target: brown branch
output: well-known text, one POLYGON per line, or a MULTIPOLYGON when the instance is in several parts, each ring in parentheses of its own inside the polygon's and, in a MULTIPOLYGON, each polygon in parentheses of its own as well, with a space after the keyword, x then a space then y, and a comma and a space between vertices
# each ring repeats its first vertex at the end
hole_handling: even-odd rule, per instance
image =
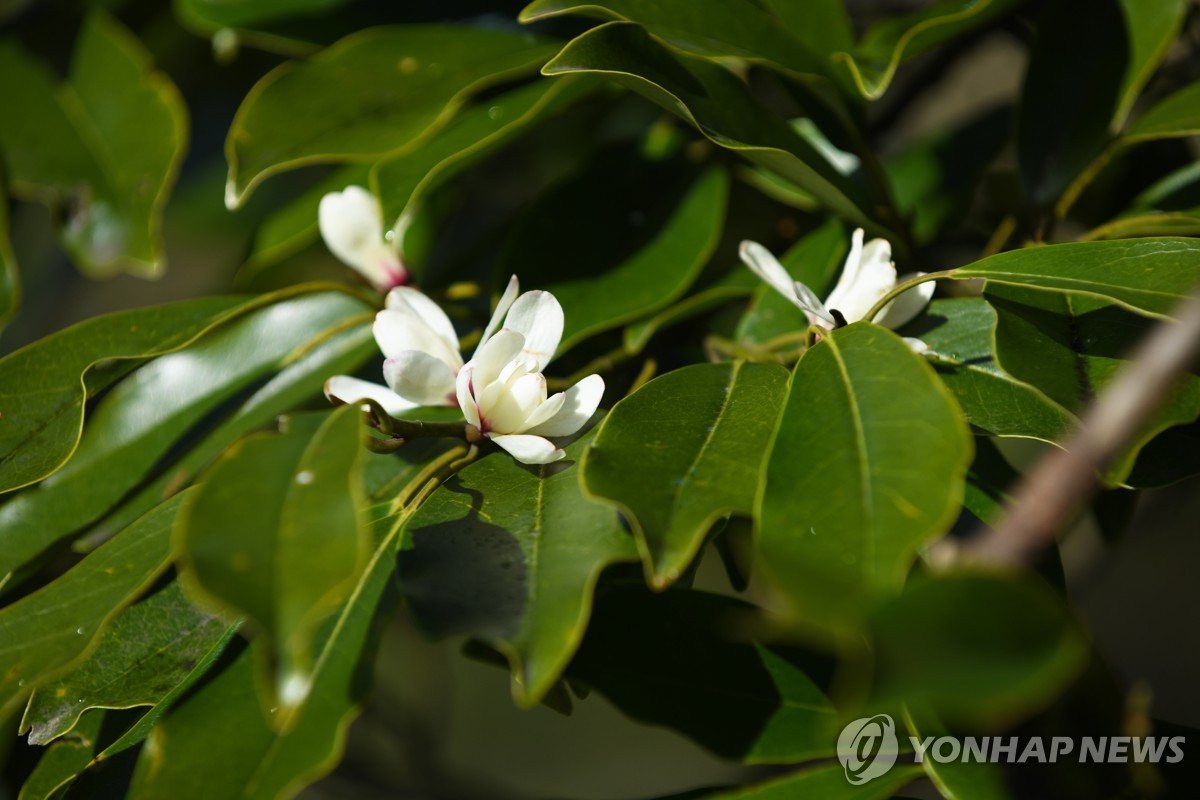
POLYGON ((976 533, 959 548, 958 556, 967 560, 995 564, 1030 564, 1073 519, 1097 488, 1097 476, 1113 464, 1170 396, 1179 378, 1190 368, 1200 354, 1200 293, 1179 307, 1174 320, 1161 323, 1129 356, 1131 363, 1120 372, 1083 419, 1082 426, 1064 442, 1064 449, 1048 453, 1016 488, 997 527, 976 533))

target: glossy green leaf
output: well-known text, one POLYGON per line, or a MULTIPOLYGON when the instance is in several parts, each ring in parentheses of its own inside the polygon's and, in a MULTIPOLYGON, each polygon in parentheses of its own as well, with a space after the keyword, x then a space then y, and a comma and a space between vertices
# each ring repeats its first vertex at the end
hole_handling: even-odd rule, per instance
MULTIPOLYGON (((1085 295, 1045 292, 1005 286, 988 286, 985 297, 997 312, 995 334, 996 356, 1005 371, 1037 387, 1054 401, 1071 412, 1079 412, 1099 395, 1125 365, 1128 352, 1150 332, 1156 322, 1099 299, 1085 295)), ((1141 430, 1125 455, 1112 466, 1107 476, 1110 481, 1123 481, 1143 444, 1171 426, 1193 422, 1200 413, 1200 376, 1188 373, 1168 401, 1141 430)))
POLYGON ((763 461, 786 390, 787 372, 779 365, 736 363, 691 365, 658 377, 617 403, 601 425, 581 464, 581 480, 588 495, 620 508, 637 536, 649 583, 662 589, 677 580, 699 552, 712 525, 729 514, 751 516, 759 485, 763 461))
POLYGON ((633 354, 640 353, 658 332, 673 325, 712 310, 732 300, 747 297, 754 291, 757 279, 739 267, 716 280, 706 281, 699 279, 693 293, 651 316, 628 325, 623 332, 623 345, 626 352, 633 354))
MULTIPOLYGON (((29 732, 29 744, 43 745, 73 730, 84 713, 94 709, 126 709, 150 705, 160 712, 166 698, 176 697, 208 669, 226 644, 236 626, 194 606, 185 598, 177 582, 173 582, 121 612, 100 635, 95 647, 81 664, 36 689, 22 719, 21 733, 29 732)), ((148 732, 150 725, 145 723, 142 732, 148 732)))
POLYGON ((825 800, 886 800, 895 796, 897 791, 921 776, 920 768, 913 765, 899 765, 892 768, 884 775, 859 785, 850 783, 842 766, 837 762, 805 769, 760 783, 744 787, 702 795, 703 800, 795 800, 799 798, 821 798, 825 800))
POLYGON ((856 323, 829 334, 804 354, 796 368, 771 452, 757 520, 762 565, 801 620, 836 633, 856 625, 875 601, 900 590, 917 548, 947 531, 962 501, 964 476, 971 460, 971 439, 962 413, 931 367, 894 333, 868 323, 856 323))
POLYGON ((85 770, 92 760, 99 742, 104 715, 103 711, 89 711, 79 722, 70 733, 46 748, 33 771, 22 786, 16 800, 50 800, 56 797, 85 770))
POLYGON ((860 93, 867 99, 879 99, 888 88, 901 62, 925 52, 952 39, 990 23, 1020 4, 1023 0, 944 0, 908 14, 887 18, 868 29, 852 53, 835 53, 833 58, 844 63, 860 93))
POLYGON ((1118 0, 1124 18, 1129 47, 1128 65, 1122 82, 1120 100, 1114 120, 1114 127, 1120 127, 1138 97, 1139 93, 1160 63, 1178 34, 1187 10, 1187 0, 1118 0))
POLYGON ((186 493, 169 500, 78 563, 58 579, 0 610, 0 713, 8 713, 19 700, 85 653, 108 622, 167 568, 171 556, 170 531, 186 493))
POLYGON ((211 32, 226 28, 255 28, 291 18, 313 16, 347 4, 350 0, 174 0, 175 11, 182 20, 192 26, 211 32))
POLYGON ((819 151, 789 124, 760 105, 736 76, 720 65, 670 50, 655 41, 642 26, 614 21, 594 29, 573 40, 541 70, 546 75, 581 73, 603 74, 647 97, 691 124, 717 145, 733 150, 749 160, 775 172, 814 195, 834 211, 864 225, 873 225, 863 209, 868 207, 862 189, 838 172, 819 151))
POLYGON ((395 157, 386 158, 373 166, 370 176, 371 187, 381 200, 385 221, 395 227, 424 196, 482 158, 497 150, 534 124, 584 98, 597 87, 594 83, 585 79, 564 82, 539 80, 487 100, 460 113, 433 137, 395 157))
POLYGON ((713 167, 693 179, 673 169, 623 159, 619 164, 602 158, 581 176, 553 190, 532 210, 526 222, 509 241, 501 265, 502 274, 519 274, 523 285, 550 290, 564 307, 565 323, 560 355, 587 337, 657 310, 686 293, 718 242, 724 222, 729 183, 726 171, 713 167), (564 258, 570 260, 570 271, 564 274, 564 258), (627 236, 613 235, 618 230, 629 231, 627 236))
POLYGON ((930 351, 927 355, 944 383, 950 390, 973 426, 998 436, 1032 438, 1050 442, 1058 441, 1077 422, 1073 415, 1034 386, 1017 379, 999 367, 994 356, 993 330, 995 326, 995 311, 981 298, 934 299, 923 316, 905 331, 924 342, 930 351))
POLYGON ((11 44, 0 48, 0 93, 5 97, 6 112, 0 119, 0 148, 6 156, 13 193, 67 209, 68 217, 60 232, 65 246, 82 269, 101 276, 126 271, 145 276, 159 276, 165 267, 161 233, 161 214, 187 145, 187 112, 178 91, 165 74, 154 70, 148 53, 132 35, 103 12, 95 12, 84 22, 75 49, 68 81, 59 87, 45 67, 11 44))
POLYGON ((1188 211, 1174 212, 1157 212, 1142 214, 1134 214, 1114 220, 1091 231, 1082 239, 1087 241, 1121 239, 1141 237, 1184 236, 1193 236, 1200 235, 1200 207, 1188 211))
MULTIPOLYGON (((824 296, 835 280, 844 261, 849 244, 849 238, 843 225, 835 220, 831 220, 800 240, 781 257, 780 262, 793 278, 805 284, 820 296, 824 296)), ((771 287, 756 278, 757 288, 750 306, 739 321, 735 334, 737 340, 744 343, 761 344, 783 337, 789 337, 789 349, 796 349, 802 335, 809 325, 808 317, 790 300, 771 287)))
POLYGON ((785 647, 769 647, 739 639, 730 629, 743 616, 753 613, 754 607, 733 598, 682 589, 655 595, 641 587, 613 587, 598 600, 583 641, 568 670, 568 679, 579 680, 602 694, 622 711, 642 723, 666 726, 683 734, 722 757, 749 763, 791 763, 834 756, 838 719, 836 710, 806 672, 808 654, 785 647))
POLYGON ((503 652, 512 666, 514 697, 521 706, 535 705, 559 678, 582 638, 591 608, 593 587, 606 565, 638 560, 634 539, 622 529, 616 510, 583 496, 576 464, 593 437, 590 431, 566 447, 566 460, 543 466, 521 465, 505 452, 495 452, 462 470, 429 498, 407 523, 399 570, 402 589, 422 623, 435 634, 470 633, 503 652))
POLYGON ((370 454, 363 445, 362 414, 356 406, 347 405, 317 419, 289 418, 280 434, 257 434, 235 444, 206 474, 176 527, 182 557, 181 579, 205 597, 247 615, 256 627, 269 636, 277 654, 276 677, 281 713, 276 723, 284 725, 308 694, 319 655, 314 643, 314 628, 347 599, 364 564, 368 549, 362 471, 370 454))
POLYGON ((792 72, 821 74, 827 72, 827 63, 804 42, 751 0, 670 0, 648 3, 637 0, 597 0, 590 2, 575 0, 535 0, 521 12, 520 20, 527 23, 566 14, 582 14, 608 21, 615 20, 638 23, 659 38, 687 52, 715 58, 738 58, 775 64, 792 72))
POLYGON ((994 160, 1008 140, 1011 111, 1005 106, 981 114, 959 128, 947 133, 941 133, 916 143, 885 163, 886 174, 899 211, 912 219, 913 235, 919 243, 929 243, 944 229, 966 214, 985 169, 994 160))
POLYGON ((555 47, 529 35, 490 29, 443 25, 409 25, 368 29, 345 38, 307 61, 286 63, 260 80, 244 100, 235 117, 225 145, 230 168, 225 201, 232 209, 241 204, 254 186, 271 175, 307 164, 373 159, 402 152, 445 123, 468 97, 491 85, 536 69, 554 52, 555 47))
MULTIPOLYGON (((969 761, 943 761, 927 757, 921 762, 926 774, 934 784, 941 796, 947 800, 1012 800, 1012 796, 1006 785, 1001 765, 987 762, 969 761)), ((911 734, 923 741, 929 738, 952 734, 933 712, 926 708, 915 710, 912 705, 907 705, 905 715, 911 734)))
POLYGON ((835 52, 853 50, 855 36, 853 24, 842 0, 806 0, 802 3, 797 3, 792 0, 759 0, 759 4, 774 14, 782 25, 812 52, 827 60, 835 52))
POLYGON ((1149 238, 1104 242, 1069 243, 1022 249, 998 254, 952 271, 955 278, 984 278, 992 283, 1086 294, 1112 301, 1138 313, 1158 317, 1168 317, 1200 284, 1200 241, 1186 238, 1149 238))
POLYGON ((914 580, 904 593, 880 609, 870 621, 875 665, 872 699, 882 707, 900 702, 926 707, 947 721, 989 725, 1016 723, 1058 695, 1081 670, 1088 659, 1088 644, 1064 604, 1046 587, 1028 579, 968 573, 914 580))
POLYGON ((1124 77, 1130 65, 1129 38, 1119 0, 1063 0, 1048 5, 1038 21, 1037 32, 1025 78, 1017 119, 1016 140, 1020 173, 1028 196, 1037 207, 1052 203, 1079 173, 1097 157, 1108 141, 1110 123, 1117 114, 1124 77), (1080 36, 1079 20, 1087 18, 1087 36, 1080 36))
POLYGON ((18 268, 11 246, 9 230, 8 198, 4 185, 0 181, 0 331, 15 313, 19 304, 20 284, 18 268))
POLYGON ((1136 142, 1167 138, 1190 136, 1200 133, 1200 82, 1195 82, 1167 97, 1140 116, 1127 130, 1123 138, 1124 142, 1136 142))
POLYGON ((262 696, 258 661, 266 654, 254 652, 261 642, 252 643, 235 661, 173 706, 158 722, 142 750, 128 795, 131 799, 207 800, 214 797, 251 800, 294 795, 304 786, 332 770, 342 755, 347 728, 358 710, 367 689, 379 633, 396 605, 394 577, 398 524, 390 524, 375 541, 369 559, 343 605, 318 628, 313 642, 315 659, 309 693, 295 706, 290 726, 283 730, 275 718, 281 713, 262 696))
POLYGON ((50 477, 0 507, 0 539, 5 543, 0 555, 0 574, 8 573, 101 516, 144 479, 179 438, 227 400, 295 360, 360 316, 363 328, 370 316, 368 307, 355 297, 339 292, 313 292, 309 291, 247 314, 212 332, 195 344, 147 364, 110 391, 92 413, 78 449, 70 461, 50 477))

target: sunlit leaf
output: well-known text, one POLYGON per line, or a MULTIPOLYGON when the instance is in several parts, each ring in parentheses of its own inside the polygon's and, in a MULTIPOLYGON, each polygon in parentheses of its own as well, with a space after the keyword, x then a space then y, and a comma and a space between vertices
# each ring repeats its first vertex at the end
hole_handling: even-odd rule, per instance
POLYGON ((648 579, 660 589, 676 580, 697 554, 714 522, 730 514, 751 515, 761 479, 763 460, 786 389, 787 372, 777 365, 733 363, 689 366, 656 378, 617 404, 603 422, 583 460, 581 480, 588 494, 622 509, 639 539, 648 579))
POLYGON ((877 599, 898 592, 919 546, 946 532, 962 500, 964 476, 971 460, 971 440, 962 413, 931 367, 894 333, 867 323, 856 323, 825 336, 801 358, 795 370, 771 452, 757 522, 762 565, 795 614, 806 623, 835 633, 854 628, 877 599))
POLYGON ((245 98, 234 119, 225 144, 230 168, 225 201, 232 208, 241 204, 253 187, 269 176, 307 164, 358 161, 401 153, 446 122, 469 96, 489 86, 536 69, 551 56, 556 48, 530 35, 490 29, 443 25, 411 25, 368 29, 345 38, 305 62, 288 62, 265 76, 245 98))

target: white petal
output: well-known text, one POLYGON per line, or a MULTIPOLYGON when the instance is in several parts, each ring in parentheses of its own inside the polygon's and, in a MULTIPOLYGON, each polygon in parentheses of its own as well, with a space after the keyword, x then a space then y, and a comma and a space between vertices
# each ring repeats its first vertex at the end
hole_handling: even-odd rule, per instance
POLYGON ((491 440, 514 456, 517 460, 527 464, 542 464, 551 463, 565 457, 565 452, 546 439, 539 436, 522 434, 516 435, 488 435, 491 440))
POLYGON ((537 371, 542 371, 553 357, 562 337, 564 318, 562 307, 554 296, 548 292, 537 290, 522 294, 513 304, 506 316, 505 327, 523 335, 526 340, 521 354, 536 361, 537 371))
POLYGON ((827 309, 840 311, 849 324, 861 320, 874 305, 896 285, 896 271, 890 260, 890 245, 882 239, 872 240, 865 248, 861 243, 863 232, 859 229, 855 231, 851 255, 847 260, 846 266, 834 290, 824 301, 827 309))
POLYGON ((516 275, 512 275, 507 285, 497 304, 476 348, 476 354, 501 325, 505 316, 518 296, 519 290, 519 281, 516 275))
POLYGON ((508 384, 517 377, 523 376, 536 371, 532 362, 518 356, 502 368, 498 376, 485 386, 477 382, 475 394, 477 404, 480 410, 481 417, 485 417, 487 412, 507 389, 508 384))
POLYGON ((476 396, 496 380, 506 368, 517 358, 525 344, 524 335, 504 327, 493 336, 476 353, 471 363, 474 367, 474 376, 473 380, 476 396))
POLYGON ((745 240, 740 243, 739 250, 739 257, 752 271, 777 291, 792 302, 796 302, 796 296, 793 290, 793 280, 781 264, 768 249, 756 242, 745 240))
POLYGON ((438 304, 421 292, 410 287, 396 287, 389 292, 386 299, 386 308, 396 309, 403 305, 409 306, 425 323, 430 329, 446 342, 448 349, 456 353, 458 352, 458 336, 451 321, 438 304))
POLYGON ((468 363, 459 373, 456 380, 456 394, 459 406, 467 422, 476 428, 480 428, 480 419, 477 406, 471 390, 474 365, 468 363))
POLYGON ((384 241, 380 204, 371 193, 359 186, 349 186, 344 191, 326 194, 319 203, 318 216, 319 229, 327 247, 336 257, 362 274, 376 286, 385 290, 408 279, 399 254, 384 241))
POLYGON ((527 430, 537 427, 554 417, 562 408, 566 400, 566 392, 558 392, 545 400, 530 414, 525 423, 527 430))
POLYGON ((377 313, 373 330, 378 346, 385 356, 390 358, 407 351, 416 350, 424 352, 445 363, 452 371, 456 371, 462 363, 456 344, 452 344, 428 325, 414 307, 405 302, 377 313))
POLYGON ((828 328, 836 324, 836 320, 828 311, 826 307, 809 287, 801 282, 797 281, 793 285, 795 301, 800 308, 806 312, 812 324, 823 324, 828 328))
POLYGON ((919 354, 924 354, 931 351, 926 343, 919 339, 914 337, 903 337, 903 341, 915 352, 919 354))
POLYGON ((454 405, 456 393, 455 376, 450 367, 440 360, 421 351, 409 350, 387 359, 383 366, 384 379, 394 392, 406 399, 421 405, 434 406, 454 405))
POLYGON ((534 410, 546 400, 546 381, 541 373, 534 372, 513 377, 505 386, 496 401, 489 406, 481 406, 481 416, 487 430, 502 434, 523 432, 526 427, 526 421, 534 410))
POLYGON ((327 398, 347 404, 351 404, 365 400, 372 400, 379 404, 389 415, 396 416, 419 405, 401 397, 385 386, 343 375, 330 377, 324 384, 324 392, 327 398))
MULTIPOLYGON (((929 304, 935 290, 935 281, 928 281, 907 290, 888 303, 876 318, 877 323, 894 330, 904 325, 918 315, 929 304)), ((897 279, 897 283, 902 283, 925 273, 909 273, 897 279)))
POLYGON ((594 414, 604 394, 604 380, 598 375, 590 375, 565 392, 565 400, 561 409, 549 419, 535 426, 530 426, 526 432, 544 436, 566 436, 577 432, 594 414))

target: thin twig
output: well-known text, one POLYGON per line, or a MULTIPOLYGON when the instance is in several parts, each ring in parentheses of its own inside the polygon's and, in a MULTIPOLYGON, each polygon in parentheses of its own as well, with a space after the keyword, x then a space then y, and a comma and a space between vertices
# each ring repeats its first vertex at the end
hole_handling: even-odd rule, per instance
POLYGON ((1153 414, 1168 400, 1179 378, 1192 367, 1200 353, 1200 293, 1180 306, 1174 320, 1161 323, 1130 355, 1130 360, 1083 419, 1081 427, 1064 442, 1064 449, 1051 451, 1019 484, 995 529, 979 531, 957 550, 960 558, 994 564, 1030 564, 1074 518, 1097 487, 1097 477, 1108 469, 1142 431, 1153 414))

